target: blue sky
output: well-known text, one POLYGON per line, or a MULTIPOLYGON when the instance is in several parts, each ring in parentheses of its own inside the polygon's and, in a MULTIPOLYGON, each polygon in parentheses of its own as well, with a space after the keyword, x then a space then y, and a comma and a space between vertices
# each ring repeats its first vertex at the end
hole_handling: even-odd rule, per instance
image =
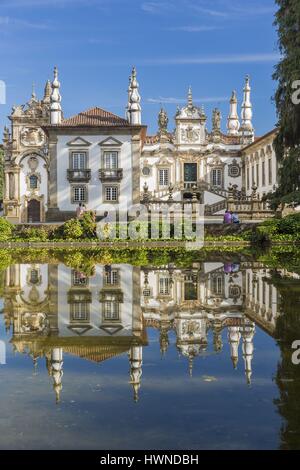
POLYGON ((187 88, 191 84, 196 104, 204 104, 210 126, 212 108, 221 107, 224 130, 228 111, 228 101, 232 90, 236 88, 241 103, 244 76, 250 73, 256 133, 260 135, 273 128, 276 121, 275 109, 271 99, 276 86, 271 77, 274 66, 278 60, 277 36, 273 23, 273 16, 276 9, 274 0, 155 0, 151 1, 135 0, 0 0, 0 78, 7 83, 7 105, 0 105, 1 129, 13 104, 20 104, 29 100, 33 81, 38 95, 42 94, 45 81, 52 78, 54 64, 59 67, 63 110, 66 117, 93 106, 100 106, 122 116, 124 115, 127 97, 128 78, 133 64, 137 67, 143 110, 143 122, 149 126, 149 133, 156 132, 157 115, 161 102, 169 113, 171 130, 177 104, 181 105, 186 100, 187 88))

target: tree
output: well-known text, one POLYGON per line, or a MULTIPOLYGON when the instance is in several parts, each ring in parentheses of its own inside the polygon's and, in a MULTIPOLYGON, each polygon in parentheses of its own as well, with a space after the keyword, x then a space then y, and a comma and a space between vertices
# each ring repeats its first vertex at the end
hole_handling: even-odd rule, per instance
POLYGON ((300 301, 299 282, 296 280, 286 279, 277 273, 273 273, 272 284, 275 285, 280 295, 279 312, 281 313, 278 317, 276 324, 275 337, 278 338, 278 344, 281 355, 277 368, 277 372, 275 378, 279 393, 274 402, 277 407, 279 415, 283 418, 280 434, 281 441, 279 449, 283 450, 291 450, 300 448, 300 434, 299 430, 300 414, 299 398, 300 390, 300 366, 293 363, 292 356, 294 349, 291 347, 295 340, 299 340, 300 336, 300 321, 298 305, 300 301))
POLYGON ((277 205, 281 202, 292 202, 291 199, 300 203, 300 127, 300 106, 296 99, 299 95, 300 71, 300 4, 299 0, 275 0, 279 7, 275 19, 275 25, 277 28, 279 39, 279 48, 282 58, 275 68, 273 79, 279 83, 274 97, 277 109, 278 123, 278 133, 274 143, 275 150, 277 159, 280 164, 279 175, 279 186, 277 190, 269 195, 268 199, 277 205))
POLYGON ((3 150, 0 146, 0 201, 4 200, 3 199, 3 195, 4 179, 4 157, 3 150))

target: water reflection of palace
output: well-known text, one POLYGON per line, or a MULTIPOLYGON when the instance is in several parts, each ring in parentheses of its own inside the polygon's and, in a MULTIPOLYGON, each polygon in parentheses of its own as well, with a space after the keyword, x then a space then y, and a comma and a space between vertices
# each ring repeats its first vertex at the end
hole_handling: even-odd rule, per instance
POLYGON ((147 345, 147 328, 157 328, 160 333, 160 347, 163 355, 168 349, 170 331, 176 334, 176 346, 180 354, 187 358, 191 375, 194 358, 206 354, 211 332, 214 351, 219 353, 223 348, 224 331, 227 335, 231 359, 236 369, 239 358, 239 349, 241 345, 247 383, 251 382, 254 347, 255 323, 273 336, 278 315, 278 293, 270 281, 270 273, 260 264, 208 263, 194 263, 190 269, 179 269, 174 265, 157 268, 139 268, 128 265, 97 265, 93 274, 89 276, 60 264, 32 264, 12 265, 6 270, 4 284, 4 312, 6 329, 12 331, 12 344, 17 352, 30 355, 35 363, 39 357, 45 357, 49 374, 52 378, 57 401, 59 401, 62 384, 64 354, 70 354, 92 361, 100 362, 124 353, 128 351, 130 381, 137 401, 142 375, 142 348, 147 345))

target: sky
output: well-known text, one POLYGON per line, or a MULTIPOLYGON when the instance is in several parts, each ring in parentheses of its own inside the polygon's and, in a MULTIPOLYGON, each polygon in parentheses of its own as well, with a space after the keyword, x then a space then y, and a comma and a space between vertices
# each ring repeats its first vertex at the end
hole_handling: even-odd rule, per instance
POLYGON ((277 84, 272 79, 273 68, 279 59, 276 30, 273 24, 276 7, 274 0, 152 0, 0 0, 0 79, 6 83, 6 105, 0 104, 0 128, 2 129, 13 105, 26 103, 30 98, 33 82, 38 96, 42 96, 46 79, 52 79, 54 66, 58 65, 64 116, 68 117, 91 107, 98 106, 124 117, 127 100, 128 80, 132 66, 136 66, 142 101, 142 122, 148 125, 148 134, 157 132, 157 115, 161 106, 165 107, 170 117, 169 128, 174 129, 174 117, 177 105, 183 106, 186 101, 188 86, 192 86, 195 105, 203 105, 208 116, 208 129, 210 129, 212 109, 219 106, 223 117, 222 127, 225 132, 231 92, 237 90, 240 107, 245 74, 250 74, 254 115, 253 120, 257 135, 261 135, 272 129, 276 122, 275 107, 272 98, 277 84))

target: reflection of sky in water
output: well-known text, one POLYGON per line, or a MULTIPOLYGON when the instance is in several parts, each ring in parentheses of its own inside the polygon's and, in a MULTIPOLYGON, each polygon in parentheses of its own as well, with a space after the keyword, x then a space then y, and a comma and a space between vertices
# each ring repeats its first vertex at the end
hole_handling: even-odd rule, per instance
MULTIPOLYGON (((149 345, 143 348, 143 371, 139 402, 135 404, 132 398, 132 389, 129 383, 129 362, 126 354, 97 364, 65 354, 62 399, 60 404, 56 405, 51 381, 46 369, 44 359, 39 359, 37 372, 34 376, 32 360, 28 356, 19 354, 13 355, 11 345, 7 347, 7 365, 0 367, 0 448, 87 449, 150 448, 155 449, 178 448, 186 449, 215 448, 278 448, 281 421, 272 402, 278 393, 272 378, 276 371, 279 353, 273 339, 257 327, 254 346, 252 386, 246 386, 243 360, 241 356, 236 371, 232 367, 227 337, 223 332, 224 349, 220 354, 213 353, 211 336, 205 355, 194 360, 193 377, 189 376, 187 358, 179 357, 175 345, 175 334, 170 334, 170 345, 165 357, 161 357, 158 332, 149 327, 148 332, 149 345), (207 377, 214 380, 206 381, 207 377)), ((3 316, 0 316, 1 339, 9 340, 4 333, 3 316)))

